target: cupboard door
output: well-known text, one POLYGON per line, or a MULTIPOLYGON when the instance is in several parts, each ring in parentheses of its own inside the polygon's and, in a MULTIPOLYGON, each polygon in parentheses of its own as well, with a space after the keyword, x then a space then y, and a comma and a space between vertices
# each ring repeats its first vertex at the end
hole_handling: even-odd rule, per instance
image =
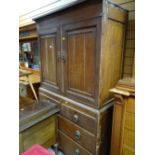
POLYGON ((58 43, 58 36, 57 32, 55 32, 49 35, 44 35, 40 37, 40 49, 41 59, 42 79, 42 86, 53 91, 58 92, 60 91, 60 58, 59 60, 60 55, 58 43))
POLYGON ((97 48, 100 46, 96 44, 100 43, 99 42, 98 29, 99 31, 99 20, 95 19, 96 20, 89 20, 72 24, 66 25, 63 26, 63 38, 62 36, 63 44, 63 49, 64 55, 66 59, 64 62, 65 88, 65 94, 71 98, 87 104, 93 103, 94 105, 95 101, 97 83, 98 73, 97 67, 98 68, 97 64, 99 60, 98 61, 98 56, 99 54, 97 48))

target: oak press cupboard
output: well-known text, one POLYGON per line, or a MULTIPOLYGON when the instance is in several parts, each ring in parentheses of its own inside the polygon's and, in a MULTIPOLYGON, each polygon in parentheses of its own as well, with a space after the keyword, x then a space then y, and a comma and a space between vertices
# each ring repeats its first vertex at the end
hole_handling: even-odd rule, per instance
POLYGON ((64 151, 65 155, 108 155, 110 151, 111 127, 113 98, 109 94, 109 89, 113 87, 121 77, 126 26, 127 16, 128 15, 127 11, 107 1, 95 0, 78 0, 60 9, 59 8, 54 11, 42 16, 35 18, 39 35, 39 43, 41 66, 41 86, 39 90, 39 95, 40 99, 48 99, 55 103, 59 106, 60 110, 58 117, 58 126, 57 139, 60 148, 64 151))

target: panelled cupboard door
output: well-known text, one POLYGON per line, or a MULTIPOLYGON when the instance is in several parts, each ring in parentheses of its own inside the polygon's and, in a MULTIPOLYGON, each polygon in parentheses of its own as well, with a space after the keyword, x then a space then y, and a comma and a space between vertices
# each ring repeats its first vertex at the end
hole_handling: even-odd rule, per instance
POLYGON ((65 90, 65 94, 69 97, 84 103, 89 104, 95 104, 95 100, 97 93, 97 88, 96 90, 97 85, 98 71, 98 67, 97 65, 99 61, 98 59, 99 51, 97 48, 99 47, 99 35, 98 36, 99 26, 100 20, 96 18, 96 19, 87 20, 80 22, 75 23, 62 26, 63 42, 62 41, 63 50, 65 57, 66 60, 64 64, 64 74, 65 82, 64 80, 65 90))
POLYGON ((58 48, 58 34, 56 31, 52 33, 47 35, 40 36, 40 48, 41 60, 41 64, 42 76, 41 74, 42 80, 42 84, 43 86, 56 92, 59 92, 60 90, 60 61, 59 57, 60 53, 58 48))

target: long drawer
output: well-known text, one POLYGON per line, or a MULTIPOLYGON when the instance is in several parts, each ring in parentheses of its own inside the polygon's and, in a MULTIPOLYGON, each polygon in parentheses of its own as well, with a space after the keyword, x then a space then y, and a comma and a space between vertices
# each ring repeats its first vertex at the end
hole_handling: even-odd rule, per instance
POLYGON ((77 143, 75 142, 70 138, 60 131, 58 129, 58 138, 60 146, 60 147, 63 151, 65 155, 93 155, 84 148, 77 143))
POLYGON ((72 138, 75 141, 81 145, 89 151, 93 153, 95 153, 96 145, 96 137, 95 135, 80 127, 74 123, 59 115, 58 118, 58 126, 59 130, 60 130, 68 136, 72 138))
POLYGON ((63 104, 61 106, 61 112, 60 110, 61 115, 65 117, 78 125, 91 132, 96 135, 97 133, 97 122, 96 118, 89 115, 83 112, 76 108, 63 104))

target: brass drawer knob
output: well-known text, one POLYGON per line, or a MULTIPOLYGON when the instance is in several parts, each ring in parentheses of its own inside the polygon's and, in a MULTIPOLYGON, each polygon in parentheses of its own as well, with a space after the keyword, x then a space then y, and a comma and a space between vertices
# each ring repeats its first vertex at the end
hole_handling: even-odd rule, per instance
POLYGON ((79 118, 80 117, 76 114, 74 114, 73 120, 74 122, 78 122, 79 118))
POLYGON ((80 155, 80 150, 78 149, 75 150, 75 155, 80 155))
POLYGON ((76 130, 75 134, 75 138, 79 140, 81 135, 80 131, 78 130, 76 130))

